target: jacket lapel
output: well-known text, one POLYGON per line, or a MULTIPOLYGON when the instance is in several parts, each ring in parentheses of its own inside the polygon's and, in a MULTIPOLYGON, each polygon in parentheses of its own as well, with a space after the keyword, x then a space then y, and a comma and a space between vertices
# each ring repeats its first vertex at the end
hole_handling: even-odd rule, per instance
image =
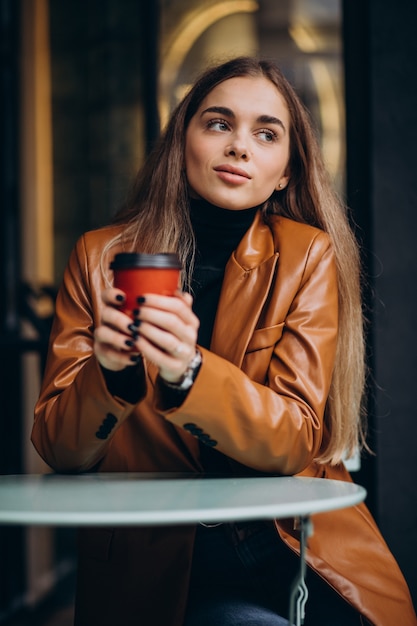
POLYGON ((252 225, 242 239, 237 249, 227 263, 211 341, 211 350, 240 367, 242 363, 248 344, 256 327, 259 317, 268 295, 279 255, 274 248, 274 242, 271 230, 263 221, 259 211, 252 225))

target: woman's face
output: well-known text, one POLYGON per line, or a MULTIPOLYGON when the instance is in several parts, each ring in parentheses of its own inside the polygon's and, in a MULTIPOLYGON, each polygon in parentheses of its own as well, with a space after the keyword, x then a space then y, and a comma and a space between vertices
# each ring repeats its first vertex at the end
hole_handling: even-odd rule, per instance
POLYGON ((273 83, 263 77, 235 77, 227 80, 216 86, 205 98, 192 118, 186 131, 185 160, 186 173, 192 196, 203 198, 215 205, 229 210, 241 210, 259 205, 271 196, 274 190, 284 188, 289 180, 288 162, 289 158, 289 113, 284 100, 273 83))

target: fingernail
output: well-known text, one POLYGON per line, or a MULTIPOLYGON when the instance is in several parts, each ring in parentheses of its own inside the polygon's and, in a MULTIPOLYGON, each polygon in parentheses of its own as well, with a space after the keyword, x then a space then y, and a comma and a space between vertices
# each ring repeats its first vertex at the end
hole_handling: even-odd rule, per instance
POLYGON ((129 323, 128 330, 129 330, 133 333, 137 333, 139 327, 141 323, 141 320, 135 319, 130 325, 129 323))
POLYGON ((116 296, 116 300, 119 302, 123 302, 125 299, 125 297, 121 294, 117 294, 116 296))
POLYGON ((129 357, 131 362, 135 363, 138 363, 141 359, 142 358, 140 354, 136 355, 132 355, 129 357))
POLYGON ((136 301, 137 301, 138 304, 144 304, 146 302, 146 298, 143 296, 139 296, 136 301))
POLYGON ((125 345, 129 347, 134 347, 135 344, 134 341, 133 341, 129 339, 126 340, 125 341, 125 345))
POLYGON ((136 308, 137 309, 133 309, 132 312, 133 316, 137 317, 137 315, 138 317, 140 313, 140 309, 136 308))

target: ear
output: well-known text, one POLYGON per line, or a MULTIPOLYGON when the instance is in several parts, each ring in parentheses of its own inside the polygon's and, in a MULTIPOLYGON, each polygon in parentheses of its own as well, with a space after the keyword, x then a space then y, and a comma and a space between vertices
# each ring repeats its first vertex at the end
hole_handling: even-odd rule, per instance
POLYGON ((279 179, 279 180, 274 190, 281 191, 287 186, 290 179, 290 177, 289 173, 284 175, 279 179))

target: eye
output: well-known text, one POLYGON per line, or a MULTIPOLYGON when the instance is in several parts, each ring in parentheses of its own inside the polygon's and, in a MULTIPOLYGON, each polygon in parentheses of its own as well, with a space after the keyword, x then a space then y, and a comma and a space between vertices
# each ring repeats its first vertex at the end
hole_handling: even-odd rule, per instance
POLYGON ((266 129, 262 129, 257 132, 257 136, 263 141, 268 142, 266 143, 271 143, 277 140, 278 136, 274 131, 266 129))
POLYGON ((222 132, 229 130, 229 125, 226 120, 220 119, 212 119, 207 122, 207 129, 222 132))

